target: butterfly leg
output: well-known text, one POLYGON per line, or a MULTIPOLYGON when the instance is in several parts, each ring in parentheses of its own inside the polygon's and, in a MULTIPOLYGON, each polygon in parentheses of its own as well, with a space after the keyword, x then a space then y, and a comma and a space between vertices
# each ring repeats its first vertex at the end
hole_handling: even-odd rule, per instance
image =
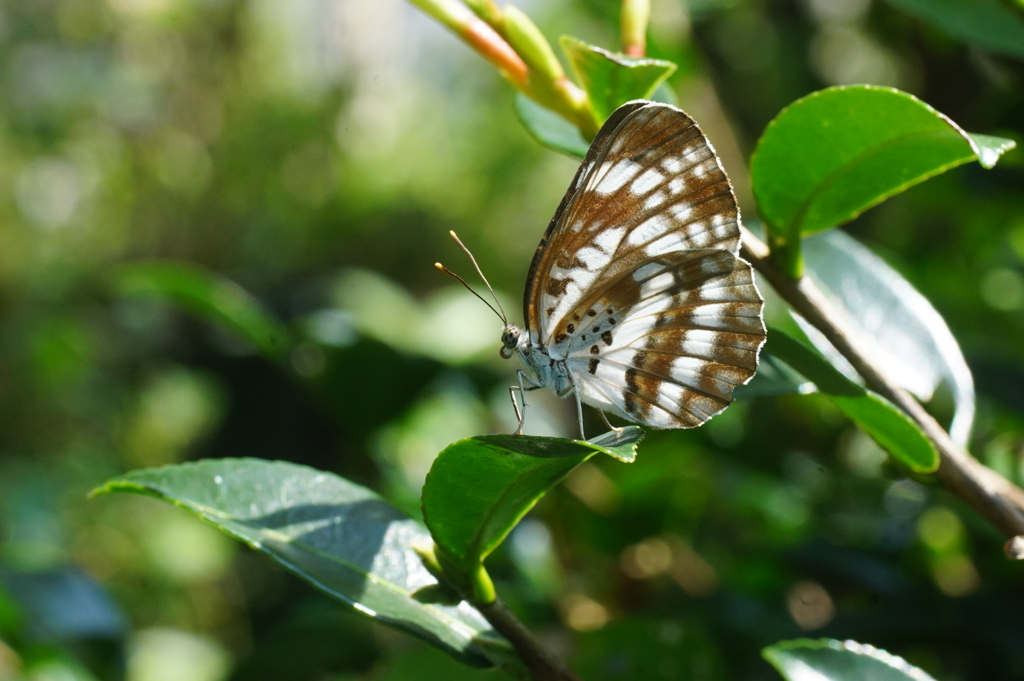
POLYGON ((518 381, 518 385, 509 386, 509 392, 516 416, 519 422, 517 428, 512 435, 517 436, 521 434, 525 423, 525 411, 526 407, 525 392, 535 390, 544 387, 543 383, 537 382, 524 372, 521 370, 517 371, 518 381), (518 389, 523 399, 522 411, 521 411, 515 397, 514 391, 518 389), (524 384, 524 380, 530 384, 528 388, 524 384))
MULTIPOLYGON (((518 386, 512 385, 514 386, 509 386, 509 394, 515 411, 516 419, 520 426, 514 434, 521 432, 523 420, 515 395, 514 391, 518 389, 523 390, 518 386)), ((524 406, 525 404, 525 397, 524 399, 524 406)))
POLYGON ((574 389, 577 408, 579 428, 580 428, 580 440, 586 440, 584 429, 582 405, 581 397, 578 388, 574 389))
POLYGON ((598 410, 602 420, 608 428, 612 431, 616 433, 620 433, 624 431, 624 428, 616 427, 611 424, 608 419, 604 411, 598 410))
POLYGON ((577 409, 578 422, 580 430, 580 440, 586 440, 583 421, 582 401, 579 389, 572 377, 571 373, 567 374, 569 382, 572 386, 572 392, 574 393, 577 409))

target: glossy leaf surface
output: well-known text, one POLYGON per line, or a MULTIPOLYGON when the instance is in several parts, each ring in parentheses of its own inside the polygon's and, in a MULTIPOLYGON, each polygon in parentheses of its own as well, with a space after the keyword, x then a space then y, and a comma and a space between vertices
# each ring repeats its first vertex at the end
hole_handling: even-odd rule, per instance
POLYGON ((769 331, 768 347, 772 353, 806 377, 844 413, 895 458, 916 472, 933 472, 938 466, 938 455, 931 442, 911 419, 884 398, 851 381, 813 349, 773 326, 769 331))
MULTIPOLYGON (((650 99, 676 105, 676 96, 665 80, 677 67, 672 62, 650 59, 638 59, 613 53, 569 37, 562 37, 562 46, 573 67, 575 75, 590 97, 596 120, 603 121, 620 105, 633 99, 650 99)), ((573 123, 518 92, 515 97, 515 110, 520 121, 532 137, 545 146, 577 158, 584 158, 590 143, 573 123)))
POLYGON ((560 41, 563 50, 568 58, 579 83, 588 94, 597 120, 603 122, 618 107, 631 100, 650 98, 658 88, 676 69, 676 64, 667 61, 645 58, 636 58, 614 53, 568 36, 563 36, 560 41))
POLYGON ((911 95, 893 89, 873 86, 842 86, 816 92, 788 106, 769 124, 759 141, 751 162, 752 186, 762 215, 775 235, 791 245, 798 237, 840 225, 886 198, 945 170, 975 160, 990 168, 1015 143, 999 138, 967 134, 948 118, 911 95))
POLYGON ((479 613, 465 602, 453 607, 422 603, 413 598, 413 592, 437 583, 410 546, 431 544, 429 535, 421 525, 393 508, 371 491, 335 475, 299 465, 255 459, 223 459, 134 471, 109 481, 95 493, 128 492, 152 496, 176 504, 268 556, 292 572, 361 613, 430 642, 470 665, 491 666, 483 649, 504 650, 508 644, 493 632, 479 613))
POLYGON ((622 460, 632 460, 644 431, 639 426, 627 426, 621 434, 610 433, 590 441, 583 441, 533 436, 483 435, 459 441, 446 448, 435 461, 427 477, 422 496, 424 519, 436 543, 448 557, 467 570, 475 568, 500 544, 519 521, 549 489, 566 477, 575 467, 595 454, 604 453, 622 460))
POLYGON ((775 667, 786 681, 935 681, 932 677, 898 657, 869 645, 848 641, 803 639, 778 643, 762 650, 762 656, 775 667))
POLYGON ((767 397, 794 394, 807 394, 817 391, 815 385, 794 370, 787 364, 776 357, 766 348, 762 348, 758 360, 757 372, 750 382, 736 387, 733 392, 733 397, 738 400, 749 399, 756 397, 767 397))
MULTIPOLYGON (((969 439, 975 411, 975 394, 973 378, 958 343, 938 311, 900 274, 867 248, 842 231, 836 230, 808 237, 803 243, 807 273, 829 299, 848 327, 858 333, 860 342, 870 348, 871 355, 896 383, 925 401, 931 400, 939 385, 945 383, 950 387, 955 403, 955 412, 949 431, 954 440, 963 446, 969 439)), ((840 353, 816 330, 799 317, 802 328, 817 348, 836 366, 852 377, 854 373, 840 353)))
POLYGON ((541 144, 557 151, 582 159, 589 148, 589 142, 585 139, 576 126, 555 112, 544 107, 521 93, 516 93, 514 103, 516 113, 521 123, 531 136, 541 144))

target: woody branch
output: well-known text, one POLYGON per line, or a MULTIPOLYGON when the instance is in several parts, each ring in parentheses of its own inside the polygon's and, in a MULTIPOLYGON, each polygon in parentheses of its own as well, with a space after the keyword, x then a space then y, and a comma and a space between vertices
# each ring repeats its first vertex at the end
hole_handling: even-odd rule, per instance
POLYGON ((949 491, 964 499, 1008 538, 1024 535, 1024 491, 978 461, 953 441, 946 431, 909 392, 895 384, 875 362, 857 333, 847 327, 823 293, 808 277, 791 278, 771 260, 768 245, 744 228, 741 254, 768 280, 779 295, 810 323, 821 332, 861 375, 869 388, 897 405, 913 419, 933 442, 940 455, 940 466, 936 474, 938 478, 949 491))

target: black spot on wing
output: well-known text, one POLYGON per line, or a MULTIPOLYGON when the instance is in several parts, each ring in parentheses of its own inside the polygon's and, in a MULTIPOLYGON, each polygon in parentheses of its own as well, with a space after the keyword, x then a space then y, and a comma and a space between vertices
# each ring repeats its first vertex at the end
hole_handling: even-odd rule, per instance
POLYGON ((559 279, 553 277, 549 279, 546 289, 547 294, 551 296, 556 297, 564 295, 570 282, 572 282, 571 278, 559 279))
POLYGON ((638 372, 635 368, 628 368, 625 373, 625 379, 627 387, 627 391, 625 391, 623 396, 624 400, 625 411, 635 417, 641 416, 642 405, 637 398, 636 394, 640 388, 637 380, 638 372))

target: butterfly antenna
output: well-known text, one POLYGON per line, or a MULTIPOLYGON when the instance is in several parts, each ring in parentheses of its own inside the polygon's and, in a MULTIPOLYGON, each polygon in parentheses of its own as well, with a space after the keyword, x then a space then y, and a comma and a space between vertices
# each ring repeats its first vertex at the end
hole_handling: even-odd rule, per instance
MULTIPOLYGON (((484 275, 475 258, 468 248, 463 244, 454 231, 448 232, 452 238, 469 257, 477 272, 489 290, 499 310, 501 310, 499 315, 506 326, 508 325, 507 317, 493 289, 484 275)), ((494 310, 493 305, 490 309, 494 310)))
POLYGON ((445 267, 441 263, 437 262, 434 266, 438 269, 462 283, 469 291, 483 302, 497 315, 502 319, 503 323, 507 325, 507 323, 504 316, 500 313, 484 298, 477 292, 470 287, 467 282, 458 275, 445 267))

